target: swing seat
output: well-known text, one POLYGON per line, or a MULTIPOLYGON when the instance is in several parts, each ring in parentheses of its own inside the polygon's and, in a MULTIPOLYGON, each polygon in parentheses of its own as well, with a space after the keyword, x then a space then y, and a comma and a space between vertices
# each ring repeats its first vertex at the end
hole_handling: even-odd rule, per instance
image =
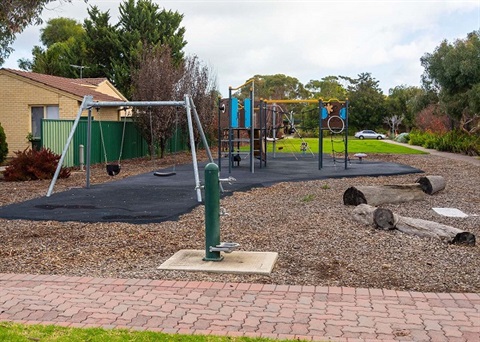
POLYGON ((172 172, 174 171, 170 172, 154 172, 154 175, 157 176, 162 177, 166 177, 176 175, 176 172, 172 172))
POLYGON ((120 165, 118 164, 107 164, 106 167, 107 174, 110 176, 114 176, 120 173, 120 165))

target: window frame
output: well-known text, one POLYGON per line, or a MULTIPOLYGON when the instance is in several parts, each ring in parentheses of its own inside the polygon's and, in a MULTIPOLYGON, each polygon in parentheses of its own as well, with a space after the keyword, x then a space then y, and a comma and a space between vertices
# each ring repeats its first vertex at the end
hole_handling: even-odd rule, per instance
POLYGON ((41 120, 44 119, 50 120, 53 119, 60 119, 59 110, 59 105, 55 104, 55 105, 50 104, 48 105, 30 105, 30 132, 33 139, 41 139, 41 120), (41 116, 38 122, 34 121, 34 115, 40 116, 40 107, 42 110, 41 116), (53 112, 48 108, 57 108, 57 110, 53 112), (52 112, 56 117, 55 118, 47 117, 51 116, 52 112), (36 108, 38 112, 34 113, 34 111, 36 108))

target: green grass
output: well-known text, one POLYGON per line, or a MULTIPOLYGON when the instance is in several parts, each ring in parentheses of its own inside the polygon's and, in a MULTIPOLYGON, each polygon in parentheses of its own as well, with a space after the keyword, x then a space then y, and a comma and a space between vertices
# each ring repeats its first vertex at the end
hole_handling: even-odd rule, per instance
POLYGON ((155 341, 182 342, 265 342, 271 342, 275 340, 264 338, 230 337, 224 337, 209 335, 177 335, 146 331, 135 331, 123 329, 82 328, 61 327, 52 325, 45 326, 43 325, 25 325, 7 322, 0 322, 0 341, 17 342, 30 342, 34 341, 45 342, 112 342, 124 342, 128 341, 143 342, 155 341))
MULTIPOLYGON (((353 137, 349 137, 348 142, 348 150, 349 154, 359 153, 374 154, 426 154, 424 152, 400 145, 392 144, 379 140, 360 140, 353 137)), ((300 149, 302 140, 298 138, 289 138, 276 141, 276 153, 302 153, 300 149)), ((307 142, 308 146, 314 154, 317 154, 319 149, 317 138, 304 138, 305 142, 307 142)), ((338 153, 344 153, 344 143, 342 138, 335 138, 333 141, 333 149, 338 153)), ((332 142, 330 138, 323 138, 323 153, 330 154, 332 153, 332 142)), ((268 152, 273 152, 273 143, 269 142, 268 145, 268 152)), ((248 151, 248 146, 243 146, 241 150, 248 151)), ((306 153, 311 153, 308 149, 306 153)))
POLYGON ((309 194, 305 196, 302 199, 303 202, 310 202, 314 200, 315 199, 315 195, 311 194, 309 194))

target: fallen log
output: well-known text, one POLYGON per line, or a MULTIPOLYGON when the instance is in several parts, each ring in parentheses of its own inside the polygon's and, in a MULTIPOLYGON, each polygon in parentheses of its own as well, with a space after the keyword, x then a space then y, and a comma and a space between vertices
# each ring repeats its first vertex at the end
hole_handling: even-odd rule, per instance
POLYGON ((423 191, 428 194, 431 195, 437 192, 445 189, 446 185, 445 179, 441 176, 425 176, 417 179, 415 183, 419 183, 423 191))
POLYGON ((425 199, 425 194, 422 189, 422 187, 418 182, 413 184, 395 185, 367 186, 363 186, 351 187, 346 190, 343 195, 343 200, 345 205, 350 205, 369 204, 373 206, 389 203, 399 203, 411 201, 421 200, 425 199))
POLYGON ((475 235, 471 233, 464 231, 454 227, 435 222, 398 215, 388 209, 382 208, 377 208, 367 204, 360 204, 354 208, 352 213, 355 220, 361 223, 372 226, 379 229, 383 229, 387 230, 396 229, 404 233, 421 237, 428 237, 440 240, 447 243, 474 246, 476 241, 475 235))
POLYGON ((395 185, 363 186, 351 187, 346 190, 343 195, 343 200, 345 205, 350 205, 369 204, 375 206, 388 203, 398 203, 425 199, 425 194, 431 195, 446 188, 446 182, 442 176, 425 176, 417 179, 415 183, 411 184, 395 185))

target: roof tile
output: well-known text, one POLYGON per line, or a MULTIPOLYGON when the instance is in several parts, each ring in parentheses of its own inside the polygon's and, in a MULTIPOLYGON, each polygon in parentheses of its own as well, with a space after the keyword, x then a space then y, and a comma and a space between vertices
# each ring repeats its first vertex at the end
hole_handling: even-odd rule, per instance
POLYGON ((37 82, 56 89, 82 98, 87 95, 93 96, 93 101, 105 101, 114 102, 118 101, 121 102, 125 100, 115 97, 93 90, 91 86, 97 86, 108 79, 104 78, 95 78, 73 79, 55 76, 36 73, 4 68, 0 69, 30 80, 37 82))

